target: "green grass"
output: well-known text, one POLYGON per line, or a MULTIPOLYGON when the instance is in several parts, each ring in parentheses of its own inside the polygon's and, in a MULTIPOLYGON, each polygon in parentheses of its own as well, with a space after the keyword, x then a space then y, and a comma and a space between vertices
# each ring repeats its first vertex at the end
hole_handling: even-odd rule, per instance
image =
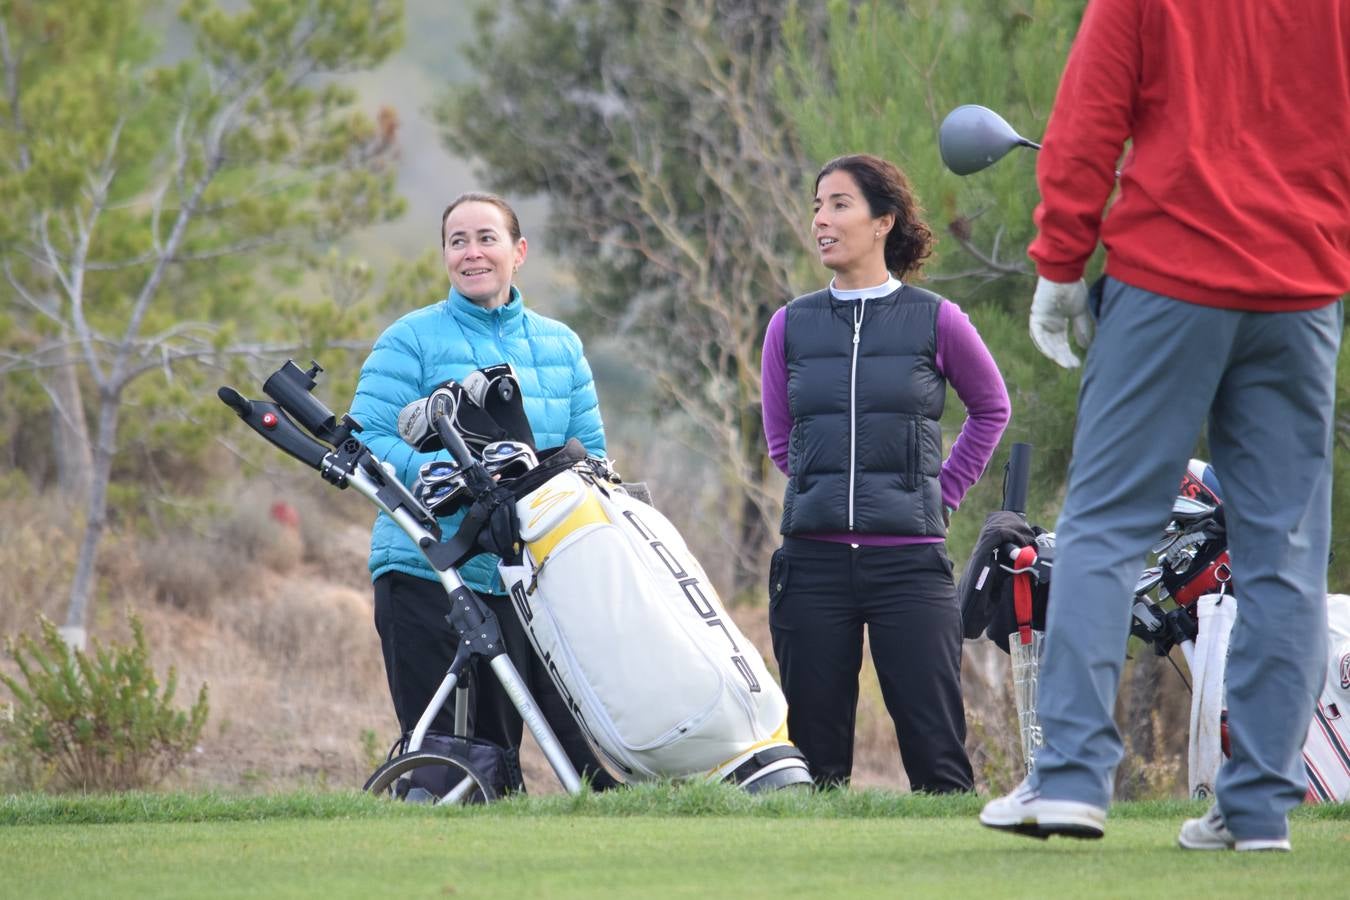
POLYGON ((1113 811, 1104 841, 1034 841, 990 832, 974 822, 982 797, 932 798, 873 791, 790 794, 754 798, 716 786, 656 786, 585 797, 520 798, 488 807, 449 809, 401 806, 353 794, 299 794, 265 797, 153 794, 83 797, 12 796, 0 800, 0 897, 406 896, 411 897, 846 897, 1245 896, 1339 895, 1350 872, 1350 806, 1300 808, 1293 820, 1294 854, 1185 854, 1172 846, 1180 819, 1203 808, 1189 803, 1119 804, 1113 811))

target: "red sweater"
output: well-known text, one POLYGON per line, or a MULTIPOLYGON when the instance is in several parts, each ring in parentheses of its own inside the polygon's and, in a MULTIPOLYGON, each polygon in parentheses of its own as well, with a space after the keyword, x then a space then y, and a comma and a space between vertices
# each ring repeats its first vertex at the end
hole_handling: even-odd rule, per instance
POLYGON ((1302 310, 1328 304, 1350 289, 1350 0, 1090 0, 1068 59, 1039 156, 1038 179, 1042 200, 1034 217, 1040 233, 1029 249, 1040 275, 1058 283, 1078 280, 1099 238, 1107 248, 1107 273, 1138 288, 1203 305, 1255 311, 1302 310), (1116 183, 1113 172, 1128 138, 1133 142, 1120 167, 1119 194, 1103 222, 1103 208, 1116 183))

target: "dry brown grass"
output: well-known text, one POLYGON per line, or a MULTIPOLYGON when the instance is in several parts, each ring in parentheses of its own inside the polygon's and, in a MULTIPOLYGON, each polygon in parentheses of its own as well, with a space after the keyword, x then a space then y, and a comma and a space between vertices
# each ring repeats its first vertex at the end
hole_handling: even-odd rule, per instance
POLYGON ((145 599, 200 615, 206 614, 219 594, 225 589, 229 579, 219 543, 193 535, 171 537, 163 536, 145 541, 128 552, 107 554, 120 570, 115 573, 107 571, 112 566, 105 566, 104 577, 113 583, 128 585, 137 577, 143 585, 145 599), (134 574, 128 563, 133 561, 140 569, 134 574))
POLYGON ((216 536, 225 558, 233 562, 252 562, 271 570, 284 573, 294 570, 301 563, 304 552, 303 538, 298 527, 280 521, 272 515, 273 504, 294 505, 290 497, 279 497, 263 486, 255 486, 240 493, 214 525, 212 531, 216 536))
MULTIPOLYGON (((1115 797, 1124 800, 1186 796, 1187 780, 1186 766, 1191 695, 1172 666, 1148 648, 1140 647, 1126 664, 1116 712, 1126 752, 1116 775, 1115 797)), ((1179 665, 1184 666, 1180 651, 1174 651, 1179 665)))
MULTIPOLYGON (((101 591, 91 610, 90 631, 104 639, 126 640, 124 609, 139 611, 158 665, 178 668, 181 699, 193 696, 203 681, 211 687, 211 715, 198 749, 166 786, 242 790, 359 786, 372 771, 371 748, 382 753, 398 732, 387 693, 365 565, 371 513, 349 495, 292 494, 283 498, 299 512, 299 528, 280 525, 267 514, 274 495, 262 485, 239 492, 216 521, 153 539, 110 533, 100 559, 101 591)), ((33 629, 38 613, 62 622, 78 533, 68 512, 30 500, 0 500, 0 521, 8 522, 0 549, 0 637, 33 629)), ((1120 789, 1130 797, 1183 795, 1187 695, 1174 672, 1153 659, 1134 662, 1121 697, 1120 719, 1144 723, 1127 734, 1130 752, 1121 770, 1120 789)), ((968 747, 981 790, 1004 791, 1021 777, 1021 760, 1006 657, 987 641, 966 642, 963 672, 969 727, 968 747)), ((861 674, 854 775, 856 785, 906 788, 894 732, 869 657, 861 674)), ((732 615, 774 669, 764 604, 737 607, 732 615)), ((521 756, 532 793, 558 792, 558 783, 527 734, 521 756)))
POLYGON ((0 637, 33 628, 40 613, 57 622, 63 621, 65 598, 78 547, 79 532, 72 522, 70 510, 61 503, 0 498, 0 531, 4 531, 0 543, 0 637))
POLYGON ((992 641, 966 641, 963 650, 962 680, 968 726, 966 746, 975 776, 977 789, 993 794, 1002 794, 1014 788, 1025 774, 1009 659, 992 641))
POLYGON ((166 657, 184 671, 190 666, 211 685, 213 712, 201 750, 184 776, 192 780, 222 787, 263 789, 326 785, 349 787, 362 783, 370 770, 362 733, 392 736, 398 732, 387 698, 378 641, 371 623, 369 594, 361 586, 336 585, 315 572, 303 570, 287 575, 257 570, 231 587, 217 602, 210 618, 185 621, 164 617, 166 657))
MULTIPOLYGON (((276 527, 255 493, 245 492, 217 523, 147 539, 120 533, 109 533, 100 555, 100 588, 90 611, 90 633, 105 640, 126 640, 125 608, 139 612, 158 668, 178 670, 180 704, 206 682, 211 688, 211 714, 197 750, 166 786, 255 790, 321 786, 358 787, 370 772, 367 731, 381 744, 398 732, 388 702, 377 636, 372 625, 369 583, 363 571, 369 532, 364 525, 328 518, 326 554, 360 561, 346 568, 346 581, 335 583, 326 566, 303 560, 300 531, 276 527)), ((45 503, 10 504, 0 501, 0 516, 18 524, 0 544, 0 637, 35 629, 38 614, 63 622, 76 538, 68 517, 45 503)))

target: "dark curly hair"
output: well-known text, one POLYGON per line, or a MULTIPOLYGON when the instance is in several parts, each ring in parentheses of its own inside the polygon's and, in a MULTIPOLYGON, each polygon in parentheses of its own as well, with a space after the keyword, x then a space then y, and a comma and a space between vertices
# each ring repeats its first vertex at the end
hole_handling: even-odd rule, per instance
POLYGON ((923 261, 931 255, 934 242, 933 233, 922 217, 922 209, 914 195, 908 179, 898 167, 883 159, 867 154, 855 154, 837 157, 825 164, 816 177, 815 186, 818 191, 820 180, 834 171, 844 171, 851 175, 861 190, 873 218, 889 213, 895 215, 895 224, 887 236, 884 251, 886 268, 898 278, 920 273, 923 261))

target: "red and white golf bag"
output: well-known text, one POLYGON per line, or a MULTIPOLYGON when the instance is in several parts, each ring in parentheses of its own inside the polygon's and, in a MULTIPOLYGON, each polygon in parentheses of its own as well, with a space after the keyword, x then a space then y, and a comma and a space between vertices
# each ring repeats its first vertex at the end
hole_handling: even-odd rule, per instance
POLYGON ((1309 802, 1350 802, 1350 595, 1336 594, 1328 596, 1328 645, 1329 655, 1327 676, 1304 747, 1303 755, 1309 786, 1307 798, 1309 802))
MULTIPOLYGON (((1326 678, 1303 746, 1303 759, 1308 781, 1307 802, 1344 802, 1350 799, 1350 596, 1335 593, 1327 597, 1329 627, 1327 638, 1329 660, 1326 678)), ((1198 599, 1199 629, 1193 652, 1189 655, 1194 680, 1189 767, 1191 796, 1210 796, 1226 748, 1223 733, 1223 683, 1230 631, 1240 603, 1234 596, 1205 595, 1198 599)))

